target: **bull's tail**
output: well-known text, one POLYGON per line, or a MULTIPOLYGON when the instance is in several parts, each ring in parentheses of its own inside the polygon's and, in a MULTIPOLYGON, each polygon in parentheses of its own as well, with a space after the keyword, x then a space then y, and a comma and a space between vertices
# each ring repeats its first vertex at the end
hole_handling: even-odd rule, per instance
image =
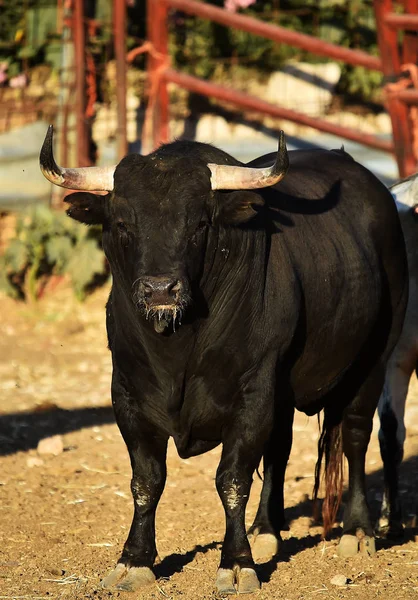
POLYGON ((341 502, 343 487, 343 456, 342 433, 342 424, 340 418, 336 421, 330 413, 325 409, 321 433, 318 443, 318 457, 315 469, 315 480, 313 493, 314 503, 314 510, 317 514, 318 503, 317 499, 321 481, 321 471, 323 460, 325 459, 324 483, 325 485, 325 497, 322 505, 323 531, 324 538, 332 527, 335 521, 337 512, 341 502))

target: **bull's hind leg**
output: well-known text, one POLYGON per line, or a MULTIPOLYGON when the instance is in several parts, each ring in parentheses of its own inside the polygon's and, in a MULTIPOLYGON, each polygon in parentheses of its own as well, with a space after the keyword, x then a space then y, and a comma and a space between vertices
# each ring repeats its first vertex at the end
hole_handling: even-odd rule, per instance
POLYGON ((257 563, 267 562, 277 554, 281 538, 280 531, 285 527, 284 506, 284 482, 286 468, 292 445, 292 430, 294 414, 294 406, 290 401, 280 406, 273 431, 266 445, 263 456, 264 478, 260 501, 256 516, 248 534, 252 550, 253 559, 257 563))
POLYGON ((342 423, 343 451, 348 461, 349 471, 349 480, 348 499, 345 507, 343 521, 343 534, 338 547, 338 554, 342 557, 353 556, 358 552, 370 555, 375 554, 375 546, 374 533, 366 497, 365 476, 365 459, 373 424, 373 417, 383 385, 384 375, 384 366, 378 365, 362 385, 354 399, 345 409, 342 423))
POLYGON ((166 474, 166 460, 167 440, 160 438, 153 432, 148 431, 131 406, 122 410, 119 401, 115 402, 113 393, 116 419, 129 451, 132 468, 131 490, 134 502, 134 514, 130 531, 121 556, 116 567, 102 582, 102 588, 115 588, 120 591, 135 591, 154 582, 155 578, 152 568, 157 558, 157 553, 155 539, 155 512, 165 484, 166 474))
POLYGON ((409 352, 402 354, 397 348, 392 356, 387 369, 384 389, 380 399, 378 409, 380 420, 379 440, 384 469, 385 488, 378 528, 379 534, 383 536, 394 537, 402 536, 403 532, 401 509, 398 492, 399 472, 399 467, 402 461, 405 436, 404 413, 410 378, 414 369, 415 355, 415 348, 408 348, 409 352))

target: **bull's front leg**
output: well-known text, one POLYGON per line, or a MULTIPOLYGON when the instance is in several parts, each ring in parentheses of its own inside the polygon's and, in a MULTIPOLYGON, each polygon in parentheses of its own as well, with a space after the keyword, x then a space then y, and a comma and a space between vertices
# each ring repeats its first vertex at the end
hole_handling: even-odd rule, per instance
POLYGON ((152 569, 157 558, 157 552, 155 540, 155 514, 158 503, 164 488, 166 477, 166 461, 167 439, 158 437, 155 431, 150 431, 139 417, 130 399, 128 404, 126 395, 116 396, 112 389, 113 401, 117 423, 128 448, 132 469, 131 489, 134 503, 134 513, 131 528, 121 556, 116 567, 102 582, 102 588, 115 588, 121 591, 135 591, 155 581, 155 577, 152 569))
POLYGON ((254 569, 254 563, 245 529, 245 511, 250 492, 253 474, 261 459, 262 451, 262 444, 252 441, 247 438, 245 430, 241 430, 240 435, 229 435, 223 444, 223 451, 216 477, 216 486, 225 511, 226 523, 226 532, 223 544, 220 565, 217 575, 216 583, 218 591, 222 594, 249 593, 256 591, 261 587, 254 569))

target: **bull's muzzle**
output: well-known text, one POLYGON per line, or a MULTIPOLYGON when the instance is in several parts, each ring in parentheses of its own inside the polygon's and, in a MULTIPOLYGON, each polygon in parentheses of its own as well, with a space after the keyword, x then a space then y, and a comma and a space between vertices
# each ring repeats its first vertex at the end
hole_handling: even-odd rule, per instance
POLYGON ((145 304, 151 307, 170 307, 177 304, 182 292, 183 286, 181 282, 177 279, 162 277, 156 277, 148 276, 140 279, 139 284, 139 292, 143 299, 145 304))
POLYGON ((189 303, 189 297, 187 293, 187 281, 176 278, 164 276, 144 276, 137 280, 136 301, 147 320, 152 320, 156 332, 161 333, 171 324, 174 330, 180 325, 183 311, 189 303))

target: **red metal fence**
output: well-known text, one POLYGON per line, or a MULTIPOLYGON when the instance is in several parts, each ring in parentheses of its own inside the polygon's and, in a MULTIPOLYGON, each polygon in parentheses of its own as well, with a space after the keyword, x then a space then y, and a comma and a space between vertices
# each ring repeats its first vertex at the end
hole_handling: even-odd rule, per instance
POLYGON ((168 141, 169 101, 167 84, 171 82, 196 93, 226 101, 240 107, 301 124, 395 154, 401 177, 406 176, 418 170, 418 108, 418 89, 412 87, 416 80, 412 71, 418 60, 418 0, 404 0, 405 14, 395 14, 392 0, 374 0, 380 57, 372 56, 360 50, 344 48, 308 35, 299 33, 240 14, 234 14, 220 8, 193 0, 147 0, 148 38, 154 51, 148 58, 148 78, 151 90, 150 99, 152 107, 152 132, 146 131, 143 137, 143 148, 147 151, 161 143, 168 141), (169 66, 167 15, 170 7, 220 24, 253 33, 280 43, 288 44, 321 56, 382 72, 385 76, 387 108, 391 118, 393 131, 393 142, 379 137, 348 128, 261 100, 256 97, 176 71, 169 66), (399 30, 405 30, 402 44, 399 43, 399 30))

